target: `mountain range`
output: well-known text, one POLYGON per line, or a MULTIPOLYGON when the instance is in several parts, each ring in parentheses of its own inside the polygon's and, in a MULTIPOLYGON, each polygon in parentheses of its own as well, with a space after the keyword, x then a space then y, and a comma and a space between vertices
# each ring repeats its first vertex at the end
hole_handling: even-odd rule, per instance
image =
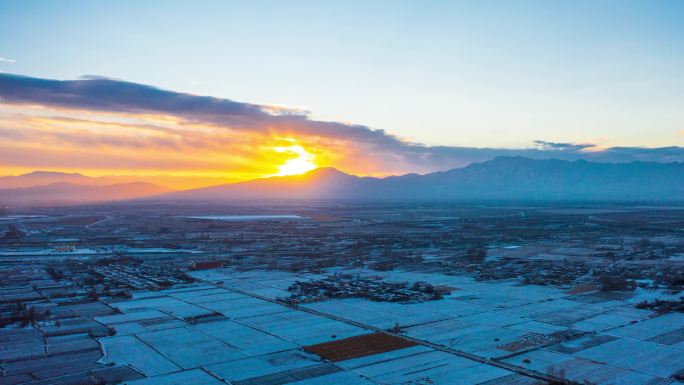
POLYGON ((88 176, 78 173, 70 173, 50 171, 34 171, 29 173, 16 176, 0 176, 0 189, 43 186, 54 183, 60 183, 64 182, 83 185, 96 185, 100 186, 118 184, 124 184, 134 182, 145 182, 154 184, 165 187, 169 190, 186 189, 196 188, 213 185, 218 185, 230 182, 224 178, 208 176, 191 176, 159 175, 124 175, 88 176))
POLYGON ((116 183, 108 179, 97 177, 91 177, 78 173, 71 173, 48 171, 35 171, 17 176, 4 176, 0 177, 0 189, 23 188, 48 185, 54 183, 68 183, 94 185, 103 185, 116 183))
POLYGON ((46 185, 35 186, 29 187, 0 189, 0 204, 6 205, 10 207, 74 205, 112 201, 120 201, 152 196, 169 192, 167 188, 145 182, 136 182, 105 185, 78 184, 70 182, 56 182, 46 185))
POLYGON ((303 175, 259 179, 245 182, 171 193, 157 198, 167 200, 246 201, 308 200, 379 201, 443 201, 466 200, 565 200, 632 201, 637 200, 676 201, 684 199, 684 163, 677 162, 669 163, 636 162, 626 163, 595 163, 586 161, 540 160, 518 157, 500 157, 485 162, 472 164, 462 168, 422 175, 412 174, 382 178, 360 177, 347 174, 333 168, 320 168, 303 175))
POLYGON ((542 160, 519 157, 500 157, 491 160, 452 170, 421 175, 409 174, 384 178, 362 177, 347 174, 334 168, 320 168, 301 175, 266 178, 181 191, 174 191, 148 182, 114 183, 104 177, 95 181, 84 175, 47 172, 36 172, 22 176, 0 178, 0 202, 13 206, 71 204, 140 199, 167 202, 180 201, 247 202, 304 201, 308 200, 390 202, 489 200, 586 201, 684 201, 684 162, 663 163, 643 162, 619 163, 595 163, 582 160, 570 161, 550 159, 542 160), (27 180, 44 185, 27 186, 27 180))

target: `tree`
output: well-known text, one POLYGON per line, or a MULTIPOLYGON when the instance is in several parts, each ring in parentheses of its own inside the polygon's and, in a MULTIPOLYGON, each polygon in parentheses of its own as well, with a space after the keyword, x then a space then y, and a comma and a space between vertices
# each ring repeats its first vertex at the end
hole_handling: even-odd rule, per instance
POLYGON ((29 324, 34 325, 38 319, 38 315, 34 307, 33 306, 27 309, 26 316, 25 322, 21 324, 27 325, 29 324))
POLYGON ((639 242, 638 246, 642 249, 644 249, 648 248, 651 244, 651 240, 647 238, 642 238, 639 242))
POLYGON ((401 327, 399 323, 395 323, 395 326, 393 328, 393 332, 396 334, 400 334, 402 331, 401 327))
POLYGON ((25 234, 14 225, 9 224, 11 225, 8 225, 8 229, 5 234, 5 238, 8 239, 19 239, 25 236, 25 234))
POLYGON ((479 263, 483 262, 486 258, 487 254, 487 248, 483 246, 480 246, 476 247, 471 247, 467 252, 467 257, 470 261, 474 262, 479 263))
POLYGON ((605 274, 599 277, 599 282, 601 291, 631 291, 635 289, 634 281, 628 280, 621 276, 610 274, 605 274))

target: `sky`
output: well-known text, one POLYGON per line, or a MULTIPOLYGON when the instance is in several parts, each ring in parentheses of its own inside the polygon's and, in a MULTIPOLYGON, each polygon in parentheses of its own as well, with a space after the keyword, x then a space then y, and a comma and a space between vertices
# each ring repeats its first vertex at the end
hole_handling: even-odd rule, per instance
POLYGON ((233 180, 298 172, 314 166, 332 166, 361 175, 382 175, 443 170, 501 155, 515 155, 608 161, 684 161, 684 61, 684 1, 248 1, 0 1, 0 174, 8 175, 38 169, 80 171, 89 174, 159 174, 220 176, 233 180), (175 110, 161 106, 155 99, 173 100, 175 110), (250 111, 236 117, 228 103, 250 111), (133 89, 140 93, 126 102, 125 95, 133 89))

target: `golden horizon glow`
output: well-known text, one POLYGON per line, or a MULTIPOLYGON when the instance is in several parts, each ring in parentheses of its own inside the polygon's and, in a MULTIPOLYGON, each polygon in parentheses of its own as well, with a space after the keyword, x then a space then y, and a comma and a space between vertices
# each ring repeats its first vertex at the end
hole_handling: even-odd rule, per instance
POLYGON ((279 172, 274 176, 286 176, 303 174, 318 167, 314 162, 315 156, 304 149, 301 145, 296 144, 288 147, 275 147, 274 150, 278 152, 296 155, 296 157, 288 159, 284 164, 278 166, 279 172))
POLYGON ((158 114, 110 111, 94 111, 35 105, 6 105, 0 104, 0 176, 20 175, 34 171, 75 172, 91 177, 104 177, 98 183, 123 183, 143 181, 178 190, 204 187, 276 176, 299 175, 320 167, 335 167, 355 175, 368 176, 381 176, 406 173, 403 162, 392 162, 390 169, 384 167, 384 153, 370 150, 369 146, 338 134, 323 135, 319 132, 305 127, 278 125, 268 126, 255 123, 254 127, 190 120, 163 113, 158 114))

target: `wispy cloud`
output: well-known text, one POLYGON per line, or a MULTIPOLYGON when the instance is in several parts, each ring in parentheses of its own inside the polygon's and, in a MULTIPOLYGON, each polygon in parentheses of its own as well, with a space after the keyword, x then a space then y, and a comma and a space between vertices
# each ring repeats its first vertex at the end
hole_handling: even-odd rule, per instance
POLYGON ((590 143, 567 143, 539 140, 522 149, 431 146, 405 141, 384 131, 361 125, 312 120, 306 111, 294 108, 244 103, 226 99, 175 92, 121 80, 91 76, 82 79, 65 81, 0 74, 0 103, 10 107, 19 117, 10 118, 0 125, 0 139, 6 138, 5 148, 33 148, 28 151, 14 151, 19 158, 9 160, 6 152, 0 153, 0 164, 19 163, 29 155, 35 158, 48 154, 45 161, 71 162, 63 157, 83 158, 84 153, 96 154, 98 161, 84 162, 84 166, 112 167, 117 164, 140 168, 169 167, 188 169, 199 167, 197 171, 222 170, 256 174, 270 172, 288 156, 273 150, 293 138, 316 157, 317 164, 335 166, 350 172, 375 175, 444 170, 500 156, 524 156, 534 158, 581 159, 612 162, 647 161, 661 162, 684 161, 684 147, 647 148, 643 147, 617 147, 601 149, 590 143), (36 149, 39 143, 42 153, 36 149))
POLYGON ((572 143, 552 142, 540 140, 533 141, 537 148, 542 150, 546 150, 553 151, 553 150, 560 151, 581 151, 590 148, 596 147, 596 144, 581 143, 583 144, 572 143))
POLYGON ((0 56, 0 62, 11 63, 16 63, 16 60, 7 58, 5 57, 0 56))

